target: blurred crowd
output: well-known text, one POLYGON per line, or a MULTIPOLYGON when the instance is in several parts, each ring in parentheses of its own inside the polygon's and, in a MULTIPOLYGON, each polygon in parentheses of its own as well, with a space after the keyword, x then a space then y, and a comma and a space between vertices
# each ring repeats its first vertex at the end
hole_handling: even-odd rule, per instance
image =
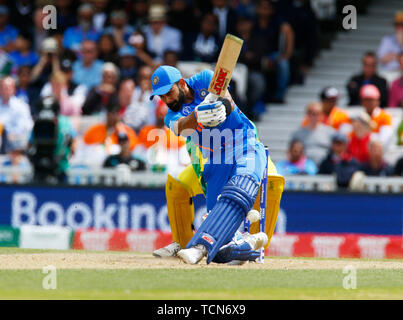
POLYGON ((398 158, 394 163, 386 162, 385 153, 396 145, 403 146, 403 119, 400 124, 396 123, 392 110, 403 108, 403 11, 396 13, 393 21, 394 27, 394 34, 384 36, 376 51, 365 52, 362 57, 362 71, 347 81, 346 87, 349 97, 348 108, 340 108, 338 104, 339 93, 336 87, 326 87, 320 92, 318 101, 310 103, 306 108, 305 116, 300 127, 294 132, 288 148, 287 159, 277 164, 280 173, 285 175, 292 174, 332 174, 336 175, 339 188, 359 188, 359 177, 366 176, 403 176, 403 158, 398 158), (389 81, 378 74, 378 69, 395 76, 389 81), (354 111, 349 113, 351 107, 354 111))
MULTIPOLYGON (((44 99, 51 96, 57 102, 57 121, 63 123, 64 131, 70 138, 60 140, 57 150, 68 150, 68 161, 59 172, 70 166, 115 166, 122 163, 129 164, 133 170, 164 170, 170 157, 158 149, 151 152, 156 164, 160 158, 165 164, 151 166, 146 156, 158 140, 146 141, 151 129, 165 130, 162 119, 168 109, 157 97, 150 101, 150 75, 161 64, 177 66, 179 61, 215 63, 225 35, 231 33, 245 39, 239 61, 248 68, 246 96, 237 95, 235 81, 230 88, 241 108, 251 119, 256 121, 268 102, 284 103, 287 87, 294 82, 302 82, 304 74, 312 64, 317 53, 320 25, 312 6, 308 0, 256 1, 215 0, 205 1, 173 0, 169 1, 134 0, 40 0, 34 1, 22 0, 10 1, 0 0, 0 99, 1 153, 7 155, 3 165, 26 166, 29 153, 37 138, 42 140, 40 128, 35 129, 36 122, 43 117, 44 99), (42 9, 47 5, 55 6, 56 19, 50 15, 51 11, 42 9)), ((169 150, 185 149, 184 141, 172 139, 168 137, 169 150)))
MULTIPOLYGON (((132 170, 178 170, 188 163, 185 141, 173 137, 162 122, 168 107, 157 97, 149 101, 151 87, 150 78, 154 70, 161 64, 176 66, 182 61, 213 64, 217 59, 225 33, 232 33, 244 39, 244 44, 238 61, 248 68, 246 96, 238 95, 236 80, 231 83, 231 92, 243 112, 254 121, 259 121, 259 116, 269 103, 284 103, 289 84, 303 84, 305 74, 313 65, 319 50, 328 46, 340 26, 340 8, 349 1, 295 0, 175 0, 165 1, 143 0, 18 0, 12 1, 0 0, 0 152, 3 166, 28 166, 30 150, 42 132, 34 126, 47 115, 43 112, 47 96, 55 100, 57 112, 58 137, 56 152, 60 152, 63 160, 58 172, 64 172, 67 168, 114 167, 125 164, 132 170), (56 8, 56 28, 49 28, 52 17, 43 8, 50 4, 56 8), (160 141, 158 135, 151 132, 166 132, 164 141, 160 141), (163 142, 166 148, 158 147, 163 142)), ((383 162, 383 152, 396 134, 391 128, 391 117, 384 107, 403 107, 403 77, 398 78, 391 84, 377 74, 377 63, 387 70, 403 70, 403 15, 397 14, 394 21, 396 34, 385 36, 377 52, 364 53, 362 73, 351 78, 347 85, 351 106, 361 105, 367 110, 352 117, 337 105, 338 93, 336 88, 328 87, 322 90, 319 101, 309 104, 302 125, 295 133, 289 147, 288 160, 278 163, 280 174, 307 174, 363 171, 369 174, 382 175, 403 174, 403 161, 393 169, 383 162)), ((398 143, 403 144, 403 122, 399 130, 398 143)), ((361 11, 361 4, 367 0, 357 0, 353 2, 361 11)))

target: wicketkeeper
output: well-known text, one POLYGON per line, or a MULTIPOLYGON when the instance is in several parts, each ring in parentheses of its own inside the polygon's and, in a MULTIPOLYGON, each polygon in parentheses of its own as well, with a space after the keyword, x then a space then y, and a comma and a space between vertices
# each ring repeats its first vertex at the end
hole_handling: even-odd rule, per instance
MULTIPOLYGON (((194 166, 186 168, 176 179, 169 175, 166 187, 166 191, 169 221, 172 229, 173 243, 165 248, 156 251, 153 255, 176 255, 186 263, 196 264, 207 254, 207 263, 212 262, 220 248, 229 243, 252 207, 259 210, 258 192, 267 160, 268 175, 266 231, 268 239, 256 238, 257 242, 264 242, 267 247, 273 233, 279 209, 284 183, 283 177, 276 174, 276 169, 270 158, 266 159, 264 147, 258 140, 255 125, 240 111, 227 91, 224 99, 218 99, 207 91, 213 73, 209 70, 205 70, 187 79, 183 79, 181 73, 175 67, 161 66, 154 73, 151 79, 153 91, 152 96, 159 95, 168 106, 169 110, 165 118, 165 123, 175 134, 187 137, 190 146, 196 146, 191 152, 194 166), (203 192, 206 196, 208 216, 194 235, 192 225, 194 214, 192 197, 203 192), (218 137, 220 143, 214 143, 218 137), (194 161, 196 155, 200 161, 194 161)), ((254 223, 251 228, 251 233, 257 233, 258 223, 254 223)), ((221 260, 220 253, 215 260, 221 260)), ((251 246, 252 252, 257 246, 251 246)))

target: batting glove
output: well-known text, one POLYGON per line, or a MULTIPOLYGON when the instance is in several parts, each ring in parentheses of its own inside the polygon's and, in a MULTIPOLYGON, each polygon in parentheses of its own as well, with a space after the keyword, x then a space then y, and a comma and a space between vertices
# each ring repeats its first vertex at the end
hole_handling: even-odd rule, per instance
POLYGON ((226 119, 226 107, 221 101, 217 101, 212 103, 203 103, 199 105, 195 109, 195 115, 198 123, 202 124, 203 126, 210 127, 215 127, 223 123, 226 119))

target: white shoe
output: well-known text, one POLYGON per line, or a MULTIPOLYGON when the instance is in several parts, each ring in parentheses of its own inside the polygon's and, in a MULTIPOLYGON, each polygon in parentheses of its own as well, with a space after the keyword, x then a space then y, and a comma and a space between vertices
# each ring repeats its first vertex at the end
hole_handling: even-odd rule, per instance
POLYGON ((180 250, 182 249, 178 242, 172 242, 172 243, 166 246, 156 250, 153 252, 153 256, 160 258, 168 258, 175 257, 180 250))
POLYGON ((204 245, 199 244, 189 249, 183 249, 178 252, 177 255, 182 261, 188 264, 196 264, 201 261, 203 257, 207 255, 207 250, 204 245))
POLYGON ((254 234, 247 234, 244 239, 251 247, 252 250, 254 251, 259 249, 265 246, 268 242, 268 238, 266 234, 267 233, 261 232, 254 234))

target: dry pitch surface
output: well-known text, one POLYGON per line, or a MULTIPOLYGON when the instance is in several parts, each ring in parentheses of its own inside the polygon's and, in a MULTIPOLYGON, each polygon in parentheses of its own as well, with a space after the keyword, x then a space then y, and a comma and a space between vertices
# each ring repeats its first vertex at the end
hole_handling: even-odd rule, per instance
POLYGON ((0 299, 223 299, 403 299, 403 260, 336 259, 316 258, 280 258, 266 257, 265 264, 250 263, 240 266, 233 266, 213 264, 208 265, 203 261, 195 266, 187 265, 176 259, 157 259, 148 254, 142 254, 130 252, 105 252, 30 250, 0 248, 0 299), (42 285, 46 276, 43 272, 43 268, 50 265, 55 266, 57 273, 57 290, 45 290, 42 285), (343 282, 348 273, 342 273, 346 266, 354 267, 356 280, 356 289, 345 290, 343 282))
POLYGON ((90 252, 84 252, 80 251, 74 252, 69 251, 67 252, 60 252, 12 253, 0 255, 0 270, 5 269, 42 269, 44 266, 51 265, 61 269, 162 269, 166 268, 173 269, 222 268, 227 268, 269 270, 313 269, 311 270, 326 269, 342 269, 348 265, 354 266, 358 269, 398 269, 403 270, 403 261, 399 260, 370 260, 348 259, 324 259, 282 258, 266 257, 264 264, 248 263, 241 266, 231 266, 212 263, 211 265, 207 266, 205 260, 196 265, 188 265, 183 263, 177 259, 161 259, 155 258, 150 254, 146 254, 123 252, 116 253, 90 252))

